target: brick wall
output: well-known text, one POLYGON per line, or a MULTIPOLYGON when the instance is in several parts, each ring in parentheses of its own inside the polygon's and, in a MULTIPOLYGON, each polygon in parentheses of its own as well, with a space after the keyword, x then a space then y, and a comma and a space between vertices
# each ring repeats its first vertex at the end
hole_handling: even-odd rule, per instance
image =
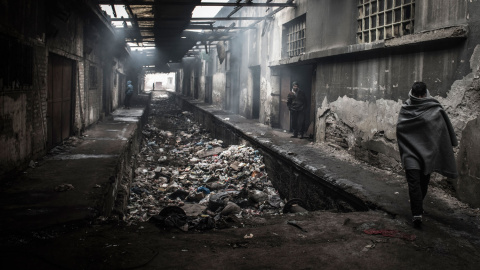
MULTIPOLYGON (((35 4, 37 8, 29 10, 28 16, 36 19, 36 25, 42 25, 47 27, 26 28, 22 26, 17 28, 6 19, 0 19, 0 37, 32 47, 32 80, 31 85, 16 87, 9 87, 13 84, 0 77, 3 81, 0 85, 0 150, 0 179, 10 171, 26 168, 31 160, 35 160, 46 154, 47 126, 47 82, 49 54, 53 53, 74 61, 73 67, 72 94, 74 102, 72 106, 73 120, 71 134, 76 135, 98 121, 102 115, 103 66, 107 63, 111 63, 113 55, 105 56, 104 52, 109 50, 101 46, 106 46, 114 41, 102 41, 106 36, 101 34, 102 24, 95 23, 96 18, 92 14, 82 13, 77 13, 77 8, 66 9, 70 13, 67 21, 58 24, 60 17, 52 19, 55 15, 49 14, 52 9, 47 9, 44 1, 28 0, 24 2, 18 2, 15 10, 26 10, 21 5, 35 4), (90 89, 89 84, 89 67, 92 65, 97 67, 97 87, 90 89), (52 31, 51 21, 56 21, 56 31, 52 31), (85 49, 91 46, 91 50, 85 49)), ((121 76, 119 76, 116 87, 112 87, 110 95, 112 107, 116 108, 121 101, 119 92, 122 86, 121 76)), ((119 75, 125 73, 125 65, 126 59, 122 55, 122 59, 114 59, 117 63, 113 70, 112 77, 118 71, 119 75)), ((21 16, 28 15, 20 12, 15 21, 22 21, 21 16)), ((30 18, 22 18, 27 23, 30 18)))

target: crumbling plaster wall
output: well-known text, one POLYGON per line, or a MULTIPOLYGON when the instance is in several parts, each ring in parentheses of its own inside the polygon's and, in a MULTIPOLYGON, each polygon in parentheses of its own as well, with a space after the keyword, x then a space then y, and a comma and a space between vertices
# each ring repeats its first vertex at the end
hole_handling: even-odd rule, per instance
POLYGON ((204 60, 200 60, 200 66, 198 75, 199 77, 199 85, 196 87, 199 87, 198 92, 198 99, 204 102, 206 93, 205 92, 205 86, 206 78, 205 74, 206 70, 206 61, 204 60))
MULTIPOLYGON (((239 114, 249 118, 252 116, 253 104, 253 96, 252 67, 260 67, 260 107, 259 122, 268 125, 278 123, 278 120, 272 120, 272 118, 278 118, 279 98, 279 78, 275 78, 272 74, 268 63, 273 60, 279 60, 282 56, 282 30, 283 24, 307 12, 307 5, 308 1, 304 0, 296 1, 297 8, 286 8, 281 11, 276 13, 273 20, 265 20, 256 24, 255 29, 249 30, 242 34, 241 39, 234 43, 233 46, 242 47, 239 51, 232 50, 232 56, 239 61, 238 65, 240 66, 239 73, 239 114)), ((278 8, 244 8, 237 12, 238 16, 251 17, 260 17, 278 8)), ((251 26, 252 22, 248 21, 240 21, 238 26, 251 26)))
POLYGON ((467 75, 465 80, 460 81, 456 81, 452 87, 452 93, 448 95, 446 99, 441 99, 442 104, 446 104, 446 110, 452 118, 452 123, 456 131, 458 130, 457 135, 460 139, 460 144, 458 148, 457 161, 457 168, 459 172, 459 177, 453 182, 458 197, 463 201, 468 203, 474 207, 480 207, 480 167, 479 160, 480 147, 479 143, 480 125, 479 117, 480 113, 480 45, 477 45, 470 61, 470 65, 473 72, 467 75))
POLYGON ((213 81, 212 86, 212 103, 221 107, 225 106, 224 105, 225 99, 225 84, 226 78, 224 73, 214 73, 212 81, 213 81))
MULTIPOLYGON (((442 103, 451 117, 460 138, 464 124, 459 109, 465 104, 464 91, 471 82, 469 60, 473 50, 469 49, 469 42, 452 42, 439 40, 422 45, 418 44, 410 47, 401 46, 391 49, 335 56, 321 59, 317 66, 317 87, 316 91, 317 117, 315 138, 319 142, 327 142, 344 147, 359 159, 364 160, 378 166, 399 169, 399 156, 397 147, 395 130, 398 113, 403 101, 408 98, 407 94, 413 82, 421 80, 426 82, 432 95, 442 103)), ((443 33, 441 28, 467 24, 467 1, 443 0, 438 1, 426 0, 416 4, 415 21, 415 34, 438 29, 434 35, 443 33)), ((343 46, 355 45, 356 41, 353 34, 348 31, 348 36, 330 31, 328 27, 334 24, 353 29, 348 21, 339 23, 338 13, 329 11, 338 9, 340 13, 348 12, 351 4, 346 8, 340 10, 337 2, 330 1, 327 9, 319 10, 319 6, 326 4, 312 1, 309 10, 320 12, 325 20, 319 23, 320 28, 326 30, 313 33, 313 40, 307 41, 307 46, 316 50, 323 50, 343 46), (315 45, 315 37, 323 41, 315 45), (337 14, 336 19, 331 14, 337 14)), ((470 37, 479 35, 476 30, 469 33, 470 37)), ((312 21, 311 17, 307 15, 307 21, 312 21)), ((464 112, 466 116, 472 112, 464 112)))
MULTIPOLYGON (((317 83, 317 106, 316 141, 334 143, 347 149, 358 158, 382 167, 399 168, 399 156, 397 147, 395 130, 399 110, 403 101, 408 98, 407 94, 413 82, 419 80, 425 81, 432 95, 439 100, 449 114, 459 139, 466 124, 477 112, 464 108, 470 99, 464 95, 474 77, 473 73, 457 80, 455 74, 458 67, 456 63, 462 64, 460 49, 452 49, 443 51, 423 52, 398 56, 392 55, 371 60, 361 59, 355 62, 331 62, 317 65, 317 80, 322 83, 317 83), (451 85, 447 89, 433 88, 437 85, 451 85)), ((476 49, 470 63, 475 63, 478 54, 476 49)))

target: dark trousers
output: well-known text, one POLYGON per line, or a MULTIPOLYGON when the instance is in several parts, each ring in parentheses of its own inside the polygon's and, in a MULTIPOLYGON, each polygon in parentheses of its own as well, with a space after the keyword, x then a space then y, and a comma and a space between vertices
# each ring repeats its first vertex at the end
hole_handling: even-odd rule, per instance
POLYGON ((430 179, 430 174, 424 175, 421 170, 411 169, 413 170, 406 170, 406 176, 408 184, 410 201, 412 215, 423 215, 423 201, 427 193, 429 183, 430 179))
POLYGON ((130 103, 132 95, 126 95, 125 98, 124 103, 125 107, 129 108, 130 107, 130 103))
POLYGON ((294 136, 298 136, 299 133, 301 137, 302 135, 303 137, 304 130, 303 129, 305 117, 304 111, 291 111, 291 115, 292 119, 291 123, 294 135, 294 136))

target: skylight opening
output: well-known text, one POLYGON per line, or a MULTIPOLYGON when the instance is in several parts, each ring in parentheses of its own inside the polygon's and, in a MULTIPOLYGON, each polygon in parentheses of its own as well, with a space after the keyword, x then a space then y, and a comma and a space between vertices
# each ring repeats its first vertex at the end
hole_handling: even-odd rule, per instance
MULTIPOLYGON (((192 19, 202 17, 215 17, 222 7, 223 6, 197 6, 194 10, 192 14, 192 19)), ((219 2, 226 3, 229 1, 227 0, 202 0, 201 2, 205 3, 208 2, 219 2)))
MULTIPOLYGON (((110 5, 100 5, 101 9, 107 13, 111 18, 126 18, 130 18, 126 10, 124 5, 114 5, 116 14, 117 16, 115 17, 113 11, 112 6, 110 5)), ((114 27, 123 27, 123 22, 121 21, 113 21, 111 22, 114 27)), ((132 23, 129 21, 127 21, 127 26, 131 27, 132 23)))

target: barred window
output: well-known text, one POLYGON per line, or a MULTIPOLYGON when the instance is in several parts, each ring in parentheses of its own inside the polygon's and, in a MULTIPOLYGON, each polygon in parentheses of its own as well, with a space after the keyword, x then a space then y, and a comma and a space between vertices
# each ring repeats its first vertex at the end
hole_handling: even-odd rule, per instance
POLYGON ((304 15, 293 20, 285 25, 286 31, 286 40, 287 44, 286 45, 287 52, 288 57, 292 57, 300 55, 305 52, 306 42, 306 16, 304 15))
POLYGON ((0 36, 0 58, 2 62, 0 66, 0 91, 21 90, 31 89, 33 82, 33 47, 19 43, 15 40, 0 36))
POLYGON ((97 89, 98 85, 98 78, 97 67, 95 66, 90 65, 89 68, 89 89, 97 89))
POLYGON ((367 43, 405 35, 412 34, 414 29, 415 0, 358 0, 358 16, 357 43, 367 43))

